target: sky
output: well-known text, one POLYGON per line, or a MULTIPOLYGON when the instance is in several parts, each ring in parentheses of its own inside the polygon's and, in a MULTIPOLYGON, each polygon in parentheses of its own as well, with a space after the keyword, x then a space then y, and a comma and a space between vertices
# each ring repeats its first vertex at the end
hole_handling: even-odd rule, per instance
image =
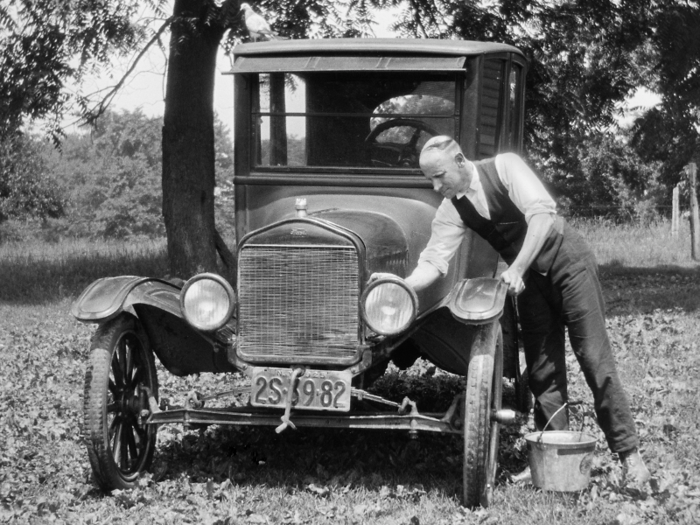
MULTIPOLYGON (((133 111, 139 108, 146 115, 152 117, 162 116, 164 111, 166 59, 163 51, 155 47, 142 58, 136 71, 130 76, 113 101, 111 109, 133 111)), ((226 124, 229 130, 233 131, 233 77, 223 73, 230 70, 230 59, 220 48, 217 60, 217 69, 215 77, 214 108, 220 120, 226 124)), ((623 112, 619 119, 621 126, 628 126, 641 111, 652 107, 660 102, 660 98, 655 94, 640 88, 623 106, 623 112)), ((376 37, 395 37, 389 27, 394 18, 395 12, 388 12, 377 15, 376 37)), ((124 62, 122 71, 115 69, 111 79, 105 76, 90 79, 86 85, 96 90, 112 85, 118 81, 120 76, 127 68, 127 62, 124 62)))
MULTIPOLYGON (((155 47, 141 59, 137 68, 129 77, 111 104, 110 108, 117 111, 122 110, 134 111, 139 108, 146 115, 150 117, 158 117, 164 114, 166 58, 162 50, 155 47)), ((218 53, 215 80, 214 103, 214 109, 220 120, 226 124, 229 130, 233 131, 233 76, 223 74, 231 69, 230 57, 220 48, 218 53)), ((84 89, 86 93, 113 85, 120 79, 119 75, 128 68, 128 62, 122 63, 122 71, 115 70, 111 79, 107 76, 93 77, 87 81, 84 89)), ((377 37, 391 37, 396 36, 388 29, 393 20, 393 13, 390 11, 377 17, 377 24, 374 29, 377 37)))
MULTIPOLYGON (((136 69, 128 78, 111 103, 110 108, 117 111, 122 110, 134 111, 139 109, 146 115, 150 117, 158 117, 164 115, 164 104, 166 85, 166 57, 161 49, 154 47, 140 60, 136 69)), ((220 118, 232 130, 233 110, 233 78, 222 73, 231 69, 228 56, 220 49, 217 59, 217 70, 215 78, 214 108, 220 118)), ((111 86, 118 82, 121 74, 127 70, 128 64, 126 61, 113 70, 112 74, 87 79, 82 90, 87 93, 111 86)))

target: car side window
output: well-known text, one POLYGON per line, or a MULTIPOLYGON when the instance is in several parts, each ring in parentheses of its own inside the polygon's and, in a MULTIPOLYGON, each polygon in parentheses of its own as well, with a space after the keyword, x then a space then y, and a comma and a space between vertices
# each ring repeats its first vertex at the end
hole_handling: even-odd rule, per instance
POLYGON ((456 74, 409 74, 316 72, 301 74, 280 73, 259 75, 258 107, 253 107, 255 160, 258 167, 278 168, 331 167, 418 169, 417 155, 425 142, 435 134, 455 134, 457 121, 456 74))
POLYGON ((484 60, 481 99, 479 135, 479 157, 482 158, 494 156, 499 150, 503 125, 503 99, 505 88, 505 75, 506 61, 501 59, 484 60))

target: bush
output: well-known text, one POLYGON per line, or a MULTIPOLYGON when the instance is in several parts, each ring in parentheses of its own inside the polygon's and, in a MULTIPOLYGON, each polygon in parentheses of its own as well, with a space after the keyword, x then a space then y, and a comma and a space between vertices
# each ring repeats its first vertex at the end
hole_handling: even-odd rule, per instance
POLYGON ((549 159, 532 159, 540 168, 542 175, 556 197, 561 210, 566 215, 574 217, 605 217, 619 221, 636 220, 649 221, 659 217, 659 210, 666 204, 669 192, 659 181, 659 163, 644 163, 622 137, 608 133, 599 133, 588 138, 577 147, 567 162, 554 162, 549 159))
POLYGON ((10 219, 45 218, 62 216, 65 211, 65 200, 63 194, 56 180, 48 172, 45 159, 42 155, 42 143, 23 134, 15 134, 0 140, 0 222, 10 219))

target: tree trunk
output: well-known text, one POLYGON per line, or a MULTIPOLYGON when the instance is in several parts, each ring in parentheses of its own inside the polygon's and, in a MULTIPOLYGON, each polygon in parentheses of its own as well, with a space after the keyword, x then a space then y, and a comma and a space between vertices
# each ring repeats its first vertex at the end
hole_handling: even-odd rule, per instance
POLYGON ((288 161, 287 156, 287 144, 286 117, 280 115, 286 114, 285 93, 285 77, 283 73, 270 75, 270 110, 273 115, 270 118, 270 166, 287 166, 288 161))
POLYGON ((174 6, 175 20, 172 24, 162 140, 163 156, 163 210, 171 275, 185 279, 204 271, 217 271, 214 211, 215 161, 213 118, 213 95, 217 52, 224 30, 216 25, 206 25, 202 22, 206 0, 176 0, 174 6))

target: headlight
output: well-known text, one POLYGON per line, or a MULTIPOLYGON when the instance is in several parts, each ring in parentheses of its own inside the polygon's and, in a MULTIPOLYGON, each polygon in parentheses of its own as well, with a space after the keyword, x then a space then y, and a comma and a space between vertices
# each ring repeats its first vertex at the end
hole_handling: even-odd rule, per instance
POLYGON ((232 288, 225 279, 215 274, 205 273, 191 278, 182 289, 180 298, 181 310, 187 322, 197 329, 204 331, 214 331, 225 325, 233 313, 235 305, 235 295, 232 288))
POLYGON ((417 297, 412 288, 405 283, 401 278, 382 278, 370 284, 362 295, 361 302, 363 319, 374 332, 383 335, 393 335, 406 329, 413 321, 417 315, 418 303, 417 297))

